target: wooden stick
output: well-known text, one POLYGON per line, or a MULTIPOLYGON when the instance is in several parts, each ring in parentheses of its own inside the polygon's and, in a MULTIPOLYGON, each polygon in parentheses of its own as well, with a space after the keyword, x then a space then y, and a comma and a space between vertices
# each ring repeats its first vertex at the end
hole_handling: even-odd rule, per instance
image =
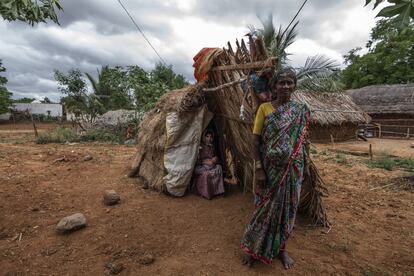
POLYGON ((212 68, 211 70, 213 71, 217 71, 236 70, 255 69, 260 69, 270 67, 274 67, 275 61, 278 59, 275 57, 271 57, 264 61, 260 61, 242 64, 226 65, 217 66, 212 68))
POLYGON ((231 82, 220 85, 216 87, 210 88, 205 88, 201 90, 204 92, 214 92, 228 87, 233 86, 246 80, 246 78, 242 78, 231 82))
POLYGON ((372 145, 373 144, 369 144, 369 153, 370 159, 372 162, 373 158, 372 145))

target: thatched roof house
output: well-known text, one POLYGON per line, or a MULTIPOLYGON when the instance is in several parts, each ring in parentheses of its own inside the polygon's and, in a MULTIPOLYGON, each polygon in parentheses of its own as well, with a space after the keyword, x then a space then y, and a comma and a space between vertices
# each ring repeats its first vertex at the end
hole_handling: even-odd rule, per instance
POLYGON ((373 135, 378 137, 387 136, 408 137, 406 138, 414 137, 414 84, 402 84, 400 85, 374 85, 358 89, 348 90, 346 93, 351 96, 355 103, 372 117, 372 122, 377 126, 372 129, 373 135))
POLYGON ((414 118, 414 84, 403 84, 399 85, 377 85, 369 86, 357 89, 348 90, 346 93, 351 96, 354 102, 364 111, 370 115, 375 119, 380 118, 414 118))
POLYGON ((311 113, 311 123, 310 134, 312 142, 327 142, 332 140, 337 141, 343 141, 353 139, 355 138, 358 125, 370 122, 371 118, 356 105, 349 96, 344 93, 320 93, 305 91, 296 91, 293 96, 294 99, 299 102, 305 103, 309 106, 311 113))

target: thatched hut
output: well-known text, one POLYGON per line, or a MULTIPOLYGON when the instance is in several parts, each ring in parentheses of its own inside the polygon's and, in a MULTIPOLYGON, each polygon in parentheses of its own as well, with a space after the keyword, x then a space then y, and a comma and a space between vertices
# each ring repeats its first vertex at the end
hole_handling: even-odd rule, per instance
POLYGON ((399 85, 374 85, 358 89, 348 90, 346 93, 351 96, 354 102, 364 111, 372 117, 372 123, 376 125, 375 132, 375 136, 393 136, 414 137, 414 84, 403 84, 399 85))
POLYGON ((312 142, 329 142, 333 140, 336 141, 343 141, 355 139, 359 124, 364 124, 369 122, 372 119, 356 105, 349 96, 344 93, 320 93, 305 91, 297 91, 293 96, 297 102, 305 103, 309 106, 311 113, 311 119, 310 136, 312 142))
MULTIPOLYGON (((207 125, 215 130, 224 171, 227 177, 237 183, 245 190, 254 190, 254 178, 253 161, 251 156, 252 126, 255 112, 258 106, 258 101, 251 86, 244 90, 241 85, 251 71, 263 72, 268 68, 273 70, 276 63, 276 58, 267 56, 261 39, 254 40, 249 38, 249 51, 243 41, 236 42, 237 48, 235 52, 229 44, 227 49, 210 49, 204 60, 195 62, 202 65, 202 69, 196 67, 196 72, 205 75, 206 80, 195 85, 191 85, 179 90, 172 91, 164 95, 141 123, 138 132, 138 150, 131 167, 129 175, 141 177, 144 183, 153 189, 167 192, 176 196, 184 195, 191 178, 196 161, 202 133, 207 125)), ((314 165, 311 170, 311 178, 317 181, 308 181, 302 190, 301 204, 302 210, 309 214, 315 223, 327 224, 327 218, 322 204, 321 197, 325 190, 314 165)), ((319 110, 314 114, 321 125, 329 124, 333 121, 339 123, 346 119, 338 114, 334 116, 327 116, 319 110)), ((333 108, 327 103, 323 104, 315 100, 316 96, 310 94, 306 97, 298 96, 302 100, 321 108, 333 108)))

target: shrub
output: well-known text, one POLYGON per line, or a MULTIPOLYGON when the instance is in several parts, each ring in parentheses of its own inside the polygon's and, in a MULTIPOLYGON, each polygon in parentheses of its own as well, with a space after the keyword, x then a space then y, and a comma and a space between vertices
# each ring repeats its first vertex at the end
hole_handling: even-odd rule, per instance
POLYGON ((406 169, 410 171, 414 171, 414 158, 409 157, 399 158, 392 159, 390 156, 382 156, 381 158, 377 160, 369 161, 368 164, 369 167, 380 168, 391 171, 392 170, 396 167, 400 167, 406 169))
POLYGON ((348 162, 347 158, 345 154, 340 153, 336 155, 335 160, 338 163, 343 164, 347 164, 348 162))
POLYGON ((38 143, 37 144, 58 143, 72 142, 79 141, 79 138, 77 134, 75 129, 59 127, 60 128, 53 129, 52 131, 44 133, 40 133, 36 141, 38 143))
POLYGON ((86 134, 81 137, 81 140, 86 142, 87 141, 97 141, 104 142, 119 143, 123 143, 123 141, 121 131, 119 132, 112 132, 108 130, 102 129, 93 129, 88 131, 87 130, 86 134))

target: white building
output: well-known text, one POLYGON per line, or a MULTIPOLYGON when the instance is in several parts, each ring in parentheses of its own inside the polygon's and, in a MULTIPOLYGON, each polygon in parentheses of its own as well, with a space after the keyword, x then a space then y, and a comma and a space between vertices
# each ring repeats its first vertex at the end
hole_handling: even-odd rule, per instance
POLYGON ((63 113, 63 109, 61 104, 47 103, 17 103, 13 105, 13 109, 17 111, 23 112, 28 111, 30 114, 35 115, 42 115, 54 117, 62 117, 63 113))

